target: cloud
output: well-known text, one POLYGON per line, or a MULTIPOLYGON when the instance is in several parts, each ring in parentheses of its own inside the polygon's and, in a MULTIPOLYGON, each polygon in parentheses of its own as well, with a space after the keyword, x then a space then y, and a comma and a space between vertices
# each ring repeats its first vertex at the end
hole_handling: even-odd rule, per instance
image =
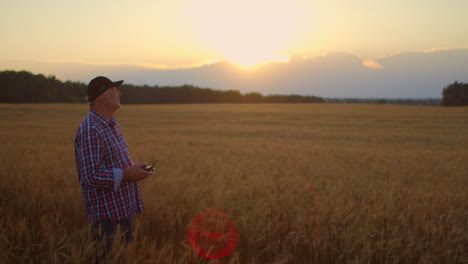
POLYGON ((238 68, 232 63, 221 61, 193 68, 177 69, 151 69, 139 67, 132 65, 115 65, 111 66, 74 63, 52 63, 22 64, 25 69, 32 70, 36 73, 53 74, 63 80, 77 80, 87 83, 96 76, 103 75, 113 79, 124 79, 127 84, 145 85, 144 84, 161 86, 191 84, 196 86, 222 90, 234 89, 243 92, 260 92, 264 94, 291 94, 316 95, 326 97, 392 98, 440 98, 443 87, 455 81, 468 82, 468 49, 440 49, 429 52, 425 51, 400 53, 390 56, 368 60, 363 60, 355 55, 347 53, 338 53, 306 58, 295 56, 288 62, 267 64, 254 71, 244 71, 238 68))
POLYGON ((464 50, 468 50, 468 47, 464 47, 460 46, 461 47, 441 47, 428 49, 424 50, 408 51, 393 51, 380 56, 375 57, 374 60, 380 60, 389 58, 397 56, 401 54, 405 55, 406 54, 411 54, 430 53, 435 53, 445 51, 449 51, 447 52, 453 51, 464 50))
POLYGON ((363 62, 363 66, 370 69, 378 70, 382 70, 384 67, 380 64, 372 60, 364 60, 363 62))
POLYGON ((437 48, 434 48, 422 51, 425 53, 429 53, 441 51, 459 50, 462 49, 468 49, 468 47, 441 47, 437 48))

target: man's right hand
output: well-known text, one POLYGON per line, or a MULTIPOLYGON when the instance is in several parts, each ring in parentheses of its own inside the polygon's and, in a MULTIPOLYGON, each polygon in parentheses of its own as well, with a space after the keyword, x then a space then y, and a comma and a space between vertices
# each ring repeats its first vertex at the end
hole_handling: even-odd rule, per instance
POLYGON ((123 175, 122 180, 125 181, 138 181, 142 180, 146 178, 150 175, 152 175, 152 172, 144 171, 146 170, 143 169, 147 167, 146 163, 142 162, 135 164, 131 167, 123 169, 123 175))

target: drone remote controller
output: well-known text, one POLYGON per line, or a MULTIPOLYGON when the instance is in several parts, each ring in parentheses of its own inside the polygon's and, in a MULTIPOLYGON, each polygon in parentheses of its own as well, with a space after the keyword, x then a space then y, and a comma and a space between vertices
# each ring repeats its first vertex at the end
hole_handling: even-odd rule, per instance
POLYGON ((158 161, 159 160, 157 160, 153 162, 152 165, 145 168, 143 169, 149 172, 153 172, 158 161))

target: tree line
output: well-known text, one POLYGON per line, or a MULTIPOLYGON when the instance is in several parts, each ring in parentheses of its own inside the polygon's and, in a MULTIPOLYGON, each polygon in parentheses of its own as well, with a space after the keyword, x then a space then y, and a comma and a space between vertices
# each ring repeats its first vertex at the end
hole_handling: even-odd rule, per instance
MULTIPOLYGON (((315 96, 287 95, 264 95, 254 92, 243 94, 236 90, 222 91, 196 87, 192 85, 174 86, 139 86, 128 84, 124 84, 121 90, 122 94, 121 102, 127 104, 160 104, 183 103, 322 103, 326 102, 335 103, 405 104, 455 106, 468 106, 468 83, 460 83, 456 81, 442 89, 442 100, 438 99, 391 99, 379 98, 373 99, 351 98, 323 98, 315 96)), ((85 99, 87 84, 79 82, 66 81, 62 82, 52 75, 46 76, 42 74, 33 74, 27 71, 14 71, 6 70, 0 72, 0 103, 85 103, 85 99)))
POLYGON ((460 83, 456 81, 454 83, 447 86, 443 88, 443 92, 442 93, 443 97, 441 103, 442 105, 447 106, 468 106, 468 83, 460 83))
MULTIPOLYGON (((235 90, 222 91, 196 87, 191 85, 175 86, 139 86, 128 84, 124 84, 120 90, 122 93, 121 102, 127 104, 160 104, 183 103, 321 103, 326 101, 323 98, 315 96, 287 95, 271 95, 265 96, 255 92, 243 94, 235 90)), ((45 76, 41 74, 33 74, 27 71, 12 71, 8 70, 0 72, 0 103, 85 103, 87 83, 75 82, 69 81, 63 82, 59 80, 53 75, 45 76)))

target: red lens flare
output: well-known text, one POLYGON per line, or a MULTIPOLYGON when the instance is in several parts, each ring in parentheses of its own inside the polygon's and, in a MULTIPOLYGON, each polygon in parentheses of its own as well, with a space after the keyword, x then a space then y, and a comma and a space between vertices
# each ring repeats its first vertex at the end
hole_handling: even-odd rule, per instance
POLYGON ((232 219, 225 213, 214 209, 208 209, 194 217, 189 227, 188 236, 189 241, 193 249, 201 256, 212 259, 221 258, 228 255, 236 247, 238 236, 238 230, 236 225, 232 219))

